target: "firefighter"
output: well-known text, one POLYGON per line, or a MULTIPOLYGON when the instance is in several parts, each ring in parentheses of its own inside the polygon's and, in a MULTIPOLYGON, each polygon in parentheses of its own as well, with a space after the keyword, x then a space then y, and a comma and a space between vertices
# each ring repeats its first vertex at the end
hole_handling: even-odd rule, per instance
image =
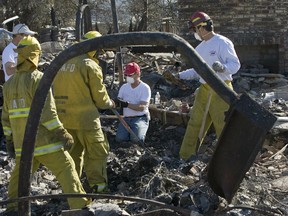
MULTIPOLYGON (((106 137, 101 128, 100 118, 98 108, 103 109, 115 108, 114 102, 109 96, 103 83, 102 69, 98 64, 96 57, 96 50, 89 53, 75 57, 64 64, 55 78, 53 85, 54 93, 59 117, 64 126, 73 137, 75 142, 70 151, 71 156, 74 160, 78 174, 81 178, 83 167, 92 192, 102 192, 106 190, 108 182, 106 169, 107 161, 107 157, 109 153, 109 144, 106 137)), ((89 39, 102 36, 98 31, 89 31, 83 36, 83 40, 89 39)))
MULTIPOLYGON (((17 67, 15 74, 4 84, 3 89, 4 101, 2 117, 2 122, 5 136, 7 141, 6 145, 8 153, 12 157, 16 156, 16 164, 12 172, 8 188, 8 195, 9 199, 16 198, 18 194, 19 166, 25 129, 33 97, 39 83, 42 77, 43 73, 37 70, 38 63, 41 50, 40 44, 36 38, 31 36, 25 36, 19 43, 16 50, 18 54, 17 67)), ((69 149, 73 143, 73 138, 67 131, 59 120, 56 110, 54 99, 51 91, 49 91, 42 113, 38 130, 36 137, 34 155, 32 167, 32 173, 36 171, 40 164, 45 165, 56 177, 65 193, 79 193, 84 194, 85 192, 78 177, 73 160, 69 154, 65 149, 69 149)), ((72 198, 67 200, 71 209, 77 209, 85 206, 90 202, 85 198, 72 198)), ((7 212, 12 211, 17 211, 17 203, 7 204, 7 212)))
MULTIPOLYGON (((185 160, 188 160, 192 155, 196 155, 199 147, 212 123, 215 129, 217 137, 218 139, 224 126, 225 111, 229 110, 229 105, 218 95, 211 88, 197 73, 193 68, 183 71, 179 73, 179 79, 191 79, 200 78, 200 82, 201 84, 196 94, 195 100, 192 109, 191 114, 182 143, 180 151, 180 157, 185 160)), ((227 38, 214 32, 213 20, 204 12, 195 12, 191 17, 189 23, 189 28, 194 34, 195 38, 201 42, 195 49, 208 65, 213 68, 218 77, 226 83, 228 87, 232 88, 232 75, 238 71, 240 67, 240 62, 236 53, 232 42, 227 38)))

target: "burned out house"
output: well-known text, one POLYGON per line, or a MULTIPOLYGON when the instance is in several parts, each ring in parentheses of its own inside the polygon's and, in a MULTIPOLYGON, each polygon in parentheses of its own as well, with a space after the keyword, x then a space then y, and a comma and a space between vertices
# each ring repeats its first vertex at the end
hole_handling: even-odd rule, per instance
POLYGON ((265 0, 193 0, 178 0, 180 27, 180 35, 187 40, 193 45, 197 43, 192 35, 187 33, 187 21, 194 11, 202 11, 208 14, 214 21, 215 32, 226 36, 232 40, 235 46, 236 51, 240 59, 242 67, 248 67, 252 65, 261 65, 260 67, 265 68, 268 73, 287 74, 288 70, 288 35, 287 31, 288 27, 288 16, 287 12, 288 2, 284 0, 271 1, 265 0))

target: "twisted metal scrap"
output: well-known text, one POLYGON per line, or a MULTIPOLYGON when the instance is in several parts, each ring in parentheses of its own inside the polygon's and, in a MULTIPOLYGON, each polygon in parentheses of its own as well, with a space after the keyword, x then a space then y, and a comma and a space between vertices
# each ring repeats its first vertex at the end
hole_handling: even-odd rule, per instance
POLYGON ((7 205, 8 203, 19 202, 34 200, 44 199, 67 198, 76 198, 83 197, 100 199, 104 199, 123 200, 137 202, 154 205, 166 208, 182 214, 185 216, 190 216, 191 212, 190 210, 179 207, 174 206, 172 205, 168 205, 164 203, 152 200, 150 200, 142 198, 135 197, 121 196, 116 195, 96 194, 74 194, 68 193, 66 194, 58 194, 46 195, 26 196, 8 200, 0 201, 0 205, 7 205))

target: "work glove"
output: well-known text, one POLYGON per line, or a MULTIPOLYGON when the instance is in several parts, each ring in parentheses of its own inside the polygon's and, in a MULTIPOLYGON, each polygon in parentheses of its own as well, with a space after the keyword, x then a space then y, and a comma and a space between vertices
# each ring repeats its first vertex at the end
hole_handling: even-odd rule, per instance
POLYGON ((214 71, 222 73, 225 72, 225 68, 223 64, 221 62, 217 61, 215 61, 212 66, 212 67, 214 71))
POLYGON ((119 98, 115 98, 117 99, 114 99, 115 106, 117 107, 124 108, 128 107, 129 102, 128 104, 128 102, 123 100, 119 98))
POLYGON ((55 130, 55 134, 60 141, 64 143, 64 145, 63 146, 65 151, 69 151, 74 143, 74 140, 71 134, 69 134, 67 130, 65 128, 61 127, 56 129, 55 130))
POLYGON ((187 88, 187 87, 184 82, 179 79, 179 74, 175 74, 175 75, 168 71, 164 71, 162 74, 165 79, 173 84, 177 85, 178 86, 183 90, 186 90, 187 88))
POLYGON ((12 136, 6 136, 6 149, 9 157, 14 158, 15 158, 15 151, 14 144, 12 138, 12 136))
POLYGON ((166 70, 166 71, 163 72, 162 75, 166 80, 173 82, 176 82, 174 81, 178 79, 171 73, 171 72, 166 70))

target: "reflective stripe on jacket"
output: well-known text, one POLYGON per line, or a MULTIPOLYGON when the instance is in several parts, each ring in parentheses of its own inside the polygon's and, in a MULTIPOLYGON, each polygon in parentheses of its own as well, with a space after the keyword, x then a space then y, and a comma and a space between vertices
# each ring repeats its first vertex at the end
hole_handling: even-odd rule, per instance
MULTIPOLYGON (((45 155, 45 154, 54 152, 59 151, 62 147, 63 149, 63 144, 60 142, 56 142, 58 143, 55 143, 39 147, 36 147, 34 150, 34 156, 36 156, 45 155)), ((21 156, 22 148, 16 148, 15 151, 16 156, 21 156)))
MULTIPOLYGON (((2 123, 5 136, 12 136, 17 156, 20 156, 22 149, 23 139, 33 97, 39 83, 43 75, 43 73, 37 70, 28 70, 29 66, 24 71, 18 69, 14 75, 3 85, 3 97, 5 98, 3 106, 2 117, 2 123)), ((52 91, 50 90, 47 96, 41 115, 35 142, 35 151, 34 155, 41 155, 58 151, 63 147, 63 145, 53 132, 53 130, 62 126, 62 124, 59 119, 57 113, 54 99, 52 95, 52 91)))
POLYGON ((9 110, 9 117, 10 119, 15 118, 17 118, 28 117, 30 109, 28 108, 25 108, 21 109, 15 109, 9 110))

